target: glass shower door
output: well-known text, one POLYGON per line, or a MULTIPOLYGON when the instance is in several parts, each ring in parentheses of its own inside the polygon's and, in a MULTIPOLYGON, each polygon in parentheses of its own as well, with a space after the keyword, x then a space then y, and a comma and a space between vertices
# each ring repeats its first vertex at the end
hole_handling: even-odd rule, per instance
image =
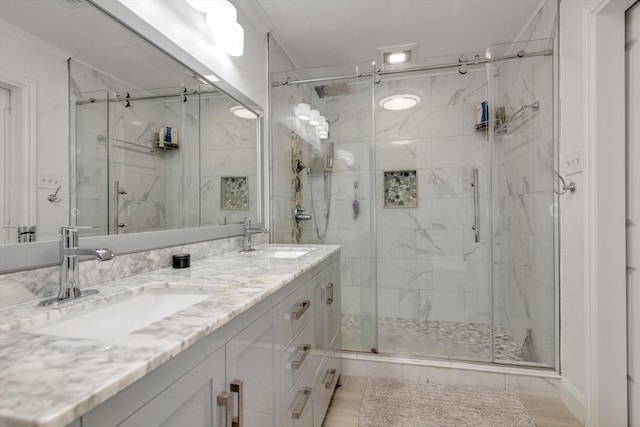
POLYGON ((351 66, 273 73, 270 80, 275 84, 271 89, 271 140, 273 144, 271 156, 272 185, 271 200, 273 222, 271 229, 273 241, 277 243, 312 243, 341 244, 342 326, 342 349, 350 351, 367 352, 377 349, 377 328, 376 255, 373 200, 374 147, 373 136, 373 80, 370 63, 363 66, 351 66), (296 106, 301 103, 308 104, 326 118, 329 124, 328 139, 320 139, 309 124, 295 116, 296 106), (293 206, 299 204, 312 216, 313 220, 297 223, 292 217, 293 206), (298 159, 307 167, 299 172, 291 169, 298 159), (325 79, 327 76, 355 76, 350 78, 325 79), (331 167, 327 168, 328 155, 333 159, 331 167), (301 84, 294 81, 322 79, 301 84), (357 72, 365 73, 362 77, 355 77, 357 72), (284 85, 280 83, 288 80, 292 82, 284 85))
POLYGON ((521 43, 492 46, 490 55, 494 58, 516 53, 542 52, 547 54, 498 60, 490 63, 491 83, 491 107, 495 116, 493 139, 493 182, 494 238, 493 261, 495 321, 496 325, 495 362, 554 368, 557 355, 557 229, 558 209, 557 196, 554 191, 554 171, 557 160, 556 142, 554 79, 554 61, 552 40, 535 40, 521 43))
POLYGON ((379 347, 379 352, 397 355, 484 361, 491 360, 490 236, 488 217, 488 176, 490 161, 490 146, 485 128, 477 129, 477 107, 487 96, 487 76, 484 67, 479 66, 463 74, 456 70, 434 73, 405 73, 386 76, 375 86, 376 188, 379 347), (420 99, 415 107, 403 110, 388 110, 381 106, 385 99, 399 95, 414 95, 420 99), (479 242, 475 241, 476 216, 479 223, 479 242))
POLYGON ((110 200, 108 196, 109 168, 109 134, 108 117, 109 105, 107 101, 109 94, 106 90, 90 92, 78 93, 73 106, 75 113, 74 120, 76 132, 71 136, 75 138, 75 144, 71 144, 73 160, 72 165, 73 169, 72 178, 75 182, 71 183, 71 212, 70 224, 81 226, 98 227, 95 231, 87 230, 84 235, 96 234, 101 235, 111 232, 108 213, 110 206, 110 200))

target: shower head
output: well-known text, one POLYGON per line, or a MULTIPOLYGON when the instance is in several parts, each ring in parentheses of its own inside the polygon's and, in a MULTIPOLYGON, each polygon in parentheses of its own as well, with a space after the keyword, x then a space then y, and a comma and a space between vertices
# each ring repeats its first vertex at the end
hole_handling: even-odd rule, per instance
POLYGON ((315 86, 314 88, 317 94, 320 99, 327 97, 331 97, 351 94, 351 86, 346 82, 337 83, 326 85, 315 86))

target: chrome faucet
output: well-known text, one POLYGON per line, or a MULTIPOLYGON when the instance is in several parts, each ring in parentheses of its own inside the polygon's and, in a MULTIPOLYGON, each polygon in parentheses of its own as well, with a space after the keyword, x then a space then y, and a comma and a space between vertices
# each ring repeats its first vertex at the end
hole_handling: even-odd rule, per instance
POLYGON ((244 218, 244 224, 243 247, 241 252, 249 252, 253 250, 251 246, 251 235, 259 233, 268 233, 267 229, 260 227, 251 227, 252 218, 244 218))
POLYGON ((91 255, 95 257, 100 261, 105 261, 113 259, 114 255, 112 251, 108 249, 82 249, 78 248, 78 230, 93 227, 83 227, 61 226, 60 256, 61 260, 60 269, 60 284, 58 296, 41 301, 38 305, 54 305, 83 296, 94 294, 98 292, 97 290, 87 290, 82 292, 79 287, 79 256, 84 255, 91 255))
POLYGON ((305 214, 306 209, 301 207, 298 207, 294 209, 294 217, 296 221, 297 222, 311 220, 312 216, 309 214, 305 214))

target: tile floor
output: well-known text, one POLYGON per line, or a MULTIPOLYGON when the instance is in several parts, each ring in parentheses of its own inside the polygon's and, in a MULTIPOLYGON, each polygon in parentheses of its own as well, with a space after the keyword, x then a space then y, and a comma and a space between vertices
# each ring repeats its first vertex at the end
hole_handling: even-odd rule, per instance
MULTIPOLYGON (((340 387, 336 389, 322 427, 358 427, 358 417, 365 389, 366 381, 365 377, 343 376, 340 387)), ((579 422, 569 411, 559 399, 523 394, 518 395, 533 421, 537 427, 578 427, 582 426, 579 422)))

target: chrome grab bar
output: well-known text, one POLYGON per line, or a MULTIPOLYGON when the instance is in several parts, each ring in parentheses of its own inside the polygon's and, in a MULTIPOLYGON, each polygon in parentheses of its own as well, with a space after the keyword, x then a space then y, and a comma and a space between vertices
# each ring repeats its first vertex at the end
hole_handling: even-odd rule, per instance
POLYGON ((479 168, 474 168, 473 173, 473 181, 471 184, 473 188, 474 202, 474 225, 471 227, 474 231, 475 239, 476 244, 480 242, 480 237, 479 233, 480 225, 480 218, 479 220, 480 213, 480 209, 479 204, 480 200, 479 193, 479 168))

